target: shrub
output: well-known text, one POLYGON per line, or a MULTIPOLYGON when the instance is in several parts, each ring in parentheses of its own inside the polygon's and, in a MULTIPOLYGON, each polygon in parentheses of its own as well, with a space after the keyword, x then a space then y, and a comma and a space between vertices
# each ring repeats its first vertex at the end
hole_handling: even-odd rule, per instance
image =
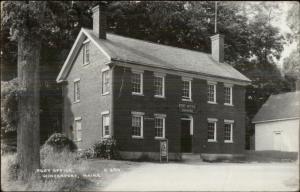
POLYGON ((10 145, 3 143, 1 143, 1 155, 3 155, 9 153, 15 153, 17 150, 16 146, 10 145))
POLYGON ((117 147, 116 140, 111 138, 106 138, 97 142, 93 145, 91 150, 89 151, 93 152, 93 157, 99 158, 110 159, 119 159, 120 157, 117 147))
POLYGON ((54 150, 58 152, 63 150, 66 149, 70 151, 75 151, 77 148, 74 142, 67 137, 63 134, 59 133, 53 133, 45 143, 45 145, 49 145, 49 146, 53 147, 54 150))

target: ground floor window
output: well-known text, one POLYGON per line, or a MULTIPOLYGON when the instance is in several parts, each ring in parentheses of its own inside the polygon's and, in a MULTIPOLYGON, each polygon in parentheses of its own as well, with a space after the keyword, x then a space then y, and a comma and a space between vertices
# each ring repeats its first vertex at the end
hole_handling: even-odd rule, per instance
POLYGON ((132 112, 132 137, 135 138, 142 138, 143 136, 143 114, 145 113, 139 112, 132 112))
POLYGON ((73 132, 74 137, 74 141, 77 142, 81 142, 82 140, 82 128, 81 117, 77 117, 76 119, 75 117, 74 130, 74 134, 73 132))
POLYGON ((208 136, 208 142, 215 142, 217 141, 216 137, 217 139, 217 129, 216 131, 217 123, 217 119, 215 119, 209 118, 208 121, 208 125, 207 123, 208 127, 207 126, 208 134, 207 132, 208 136))
POLYGON ((111 135, 110 132, 110 118, 108 113, 104 113, 106 114, 102 114, 102 123, 103 137, 109 137, 111 135))
POLYGON ((229 143, 233 142, 233 121, 231 120, 224 120, 224 141, 225 143, 229 143))
POLYGON ((163 114, 155 114, 155 122, 154 120, 155 126, 155 138, 165 138, 165 115, 163 114))

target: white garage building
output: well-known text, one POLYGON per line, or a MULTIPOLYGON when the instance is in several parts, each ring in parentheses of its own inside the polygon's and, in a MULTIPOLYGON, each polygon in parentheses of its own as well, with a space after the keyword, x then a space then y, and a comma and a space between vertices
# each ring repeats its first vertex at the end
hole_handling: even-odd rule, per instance
POLYGON ((251 122, 255 124, 255 150, 261 151, 262 150, 267 150, 288 151, 295 152, 299 150, 299 143, 300 109, 300 91, 295 92, 291 92, 282 94, 275 95, 271 95, 264 105, 261 108, 251 122))

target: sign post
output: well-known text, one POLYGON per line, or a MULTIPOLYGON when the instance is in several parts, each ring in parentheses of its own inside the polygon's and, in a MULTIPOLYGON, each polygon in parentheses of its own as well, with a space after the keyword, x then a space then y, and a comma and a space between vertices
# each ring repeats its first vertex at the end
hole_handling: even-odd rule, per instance
POLYGON ((162 140, 160 140, 160 162, 163 162, 161 161, 166 160, 167 163, 168 161, 168 140, 166 139, 162 140))

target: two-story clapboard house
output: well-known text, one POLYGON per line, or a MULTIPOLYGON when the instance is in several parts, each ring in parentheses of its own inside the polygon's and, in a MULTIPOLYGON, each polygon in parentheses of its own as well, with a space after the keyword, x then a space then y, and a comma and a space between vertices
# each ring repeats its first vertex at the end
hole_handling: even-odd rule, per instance
POLYGON ((238 154, 243 152, 245 137, 245 86, 249 84, 250 80, 232 67, 224 62, 224 36, 219 34, 211 36, 212 54, 163 45, 113 34, 106 33, 106 18, 105 11, 96 6, 93 10, 93 30, 82 28, 57 78, 57 82, 62 84, 64 100, 63 125, 64 132, 75 141, 80 149, 86 149, 101 138, 114 137, 118 144, 123 158, 136 158, 142 155, 148 155, 153 158, 159 158, 159 140, 167 137, 169 145, 169 158, 176 158, 178 154, 186 152, 205 154, 238 154))

